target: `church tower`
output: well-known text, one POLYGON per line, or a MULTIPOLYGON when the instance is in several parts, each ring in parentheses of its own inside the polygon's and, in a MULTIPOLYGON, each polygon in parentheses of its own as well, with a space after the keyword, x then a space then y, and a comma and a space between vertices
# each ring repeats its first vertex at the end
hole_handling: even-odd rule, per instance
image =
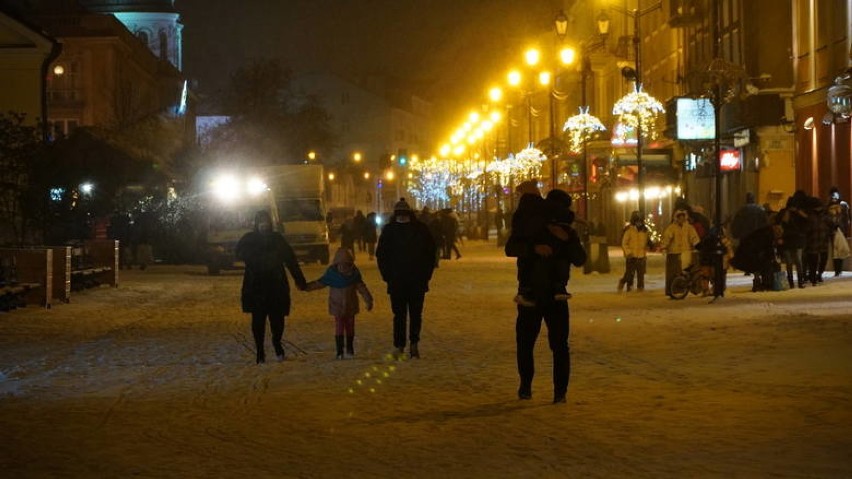
POLYGON ((180 22, 179 14, 174 7, 174 0, 79 0, 80 4, 93 13, 112 14, 146 45, 158 57, 168 61, 182 72, 182 30, 183 26, 180 22))

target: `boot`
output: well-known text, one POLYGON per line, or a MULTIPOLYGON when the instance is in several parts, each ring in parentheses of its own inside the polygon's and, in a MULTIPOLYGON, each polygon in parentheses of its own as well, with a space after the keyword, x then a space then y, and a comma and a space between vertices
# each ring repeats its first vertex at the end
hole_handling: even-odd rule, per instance
POLYGON ((258 350, 256 356, 256 364, 261 364, 265 363, 265 352, 262 350, 258 350))
POLYGON ((349 356, 353 356, 355 355, 354 348, 354 335, 350 335, 346 336, 346 352, 349 356))
POLYGON ((420 358, 418 346, 418 343, 411 343, 410 348, 410 356, 412 359, 416 358, 420 358))
POLYGON ((336 349, 336 359, 344 359, 344 337, 341 335, 335 335, 336 349))

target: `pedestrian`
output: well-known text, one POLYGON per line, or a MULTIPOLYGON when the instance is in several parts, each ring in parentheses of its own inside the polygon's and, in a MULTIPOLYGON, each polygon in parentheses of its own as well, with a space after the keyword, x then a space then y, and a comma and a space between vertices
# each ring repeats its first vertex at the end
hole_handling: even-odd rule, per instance
POLYGON ((377 217, 375 212, 371 212, 367 214, 364 222, 364 226, 362 236, 364 240, 369 257, 369 260, 373 260, 375 256, 375 248, 377 240, 377 230, 376 232, 377 224, 376 219, 377 217))
POLYGON ((754 231, 767 225, 768 223, 768 216, 766 210, 762 207, 756 204, 755 198, 753 192, 746 192, 745 203, 735 214, 731 222, 730 229, 730 233, 732 237, 737 243, 754 231))
POLYGON ((687 219, 688 214, 686 210, 677 210, 674 215, 674 221, 666 227, 662 235, 660 246, 666 258, 665 277, 665 294, 672 298, 671 285, 674 278, 683 271, 684 267, 692 264, 692 251, 700 240, 697 232, 687 219))
POLYGON ((267 319, 272 333, 272 344, 278 360, 283 362, 285 354, 282 344, 285 317, 290 314, 290 287, 285 271, 285 266, 289 271, 299 290, 305 290, 306 282, 293 250, 282 234, 273 231, 271 216, 267 210, 260 210, 255 214, 253 231, 246 233, 239 241, 236 247, 236 257, 245 263, 241 295, 242 311, 252 315, 251 326, 256 348, 256 363, 260 364, 265 362, 264 341, 267 319))
POLYGON ((850 225, 852 218, 850 218, 850 208, 848 203, 842 199, 838 188, 833 186, 830 190, 829 201, 828 203, 829 207, 835 206, 835 218, 837 226, 841 231, 844 237, 849 237, 850 233, 850 225))
POLYGON ((357 246, 359 252, 364 252, 366 245, 364 239, 364 226, 366 219, 362 211, 358 209, 352 219, 352 227, 353 231, 354 241, 357 246))
POLYGON ((849 247, 847 238, 843 231, 844 218, 846 215, 844 208, 840 201, 834 201, 828 205, 828 214, 831 225, 829 236, 830 240, 829 252, 835 277, 842 275, 844 261, 849 255, 849 247))
POLYGON ((793 196, 789 197, 784 208, 776 214, 776 222, 781 226, 782 234, 780 241, 780 251, 785 265, 789 287, 793 289, 797 283, 799 288, 805 288, 805 276, 802 259, 808 230, 808 217, 804 203, 807 197, 803 190, 797 190, 793 196), (794 283, 793 269, 796 273, 796 283, 794 283))
POLYGON ((371 311, 373 307, 373 298, 363 279, 360 271, 354 263, 355 259, 353 254, 348 249, 340 248, 336 252, 332 263, 326 270, 322 277, 306 284, 306 290, 311 291, 329 287, 329 296, 328 300, 329 312, 335 319, 335 333, 336 359, 344 359, 344 338, 346 354, 350 357, 354 356, 355 317, 359 312, 358 294, 363 298, 367 311, 371 311))
POLYGON ((438 212, 438 222, 437 227, 440 231, 441 241, 441 247, 442 251, 441 258, 449 260, 452 256, 452 253, 455 253, 456 259, 460 259, 461 255, 457 246, 457 237, 459 222, 457 214, 449 207, 438 212))
MULTIPOLYGON (((569 327, 569 311, 567 299, 557 299, 559 291, 567 288, 567 280, 559 287, 548 281, 531 281, 533 289, 546 288, 531 292, 536 301, 531 307, 518 303, 515 329, 516 341, 516 355, 519 377, 518 397, 522 400, 532 399, 532 384, 535 372, 534 351, 543 320, 548 330, 548 340, 553 360, 553 403, 565 403, 570 374, 569 327)), ((541 221, 534 205, 544 205, 542 197, 536 195, 537 185, 533 181, 520 184, 515 192, 522 194, 518 210, 513 216, 511 233, 505 247, 506 256, 517 258, 519 282, 527 274, 520 270, 535 265, 535 261, 546 261, 554 255, 554 249, 549 243, 547 232, 563 241, 564 254, 574 266, 581 266, 587 258, 578 235, 571 228, 570 233, 560 225, 541 221), (526 229, 532 225, 541 225, 541 230, 531 236, 526 229), (532 219, 518 215, 531 214, 532 219)))
POLYGON ((354 255, 356 239, 359 232, 355 230, 354 218, 346 219, 341 226, 340 233, 340 238, 341 242, 340 247, 352 251, 354 255))
POLYGON ((644 291, 644 279, 646 271, 646 258, 649 240, 649 233, 639 211, 633 211, 631 214, 630 222, 625 229, 622 239, 622 247, 625 259, 625 271, 623 276, 618 282, 618 291, 622 292, 626 286, 628 292, 632 289, 634 274, 636 277, 638 291, 644 291))
POLYGON ((402 198, 394 205, 394 213, 387 225, 383 227, 378 243, 376 254, 378 265, 382 278, 387 284, 387 291, 390 297, 393 314, 393 342, 397 358, 404 354, 407 338, 410 345, 409 353, 411 358, 420 358, 419 346, 422 323, 422 315, 425 297, 435 266, 437 252, 434 239, 428 227, 417 219, 409 204, 402 198))

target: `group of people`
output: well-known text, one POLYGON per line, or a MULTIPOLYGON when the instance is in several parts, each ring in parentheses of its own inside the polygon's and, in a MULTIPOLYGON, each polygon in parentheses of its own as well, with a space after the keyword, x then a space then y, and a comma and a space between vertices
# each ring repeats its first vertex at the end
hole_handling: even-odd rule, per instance
MULTIPOLYGON (((571 196, 560 190, 553 190, 543 199, 534 181, 518 185, 516 192, 521 195, 519 206, 512 219, 512 233, 505 246, 505 255, 517 258, 517 310, 516 325, 517 363, 520 380, 518 398, 524 400, 531 399, 534 368, 533 350, 543 322, 548 326, 548 340, 553 356, 553 403, 565 403, 570 371, 568 294, 567 287, 571 266, 583 266, 587 255, 572 225, 571 196)), ((273 230, 271 216, 264 210, 255 215, 254 230, 241 237, 236 249, 237 257, 246 263, 240 299, 243 311, 250 315, 258 365, 265 362, 265 335, 267 322, 272 333, 272 344, 277 360, 285 360, 283 342, 284 322, 290 311, 290 288, 287 270, 300 291, 312 291, 329 287, 328 311, 335 319, 335 342, 337 359, 354 355, 355 317, 359 312, 359 295, 369 312, 375 302, 357 266, 351 248, 341 248, 335 253, 333 261, 320 278, 307 282, 292 248, 281 234, 273 230)), ((375 254, 382 279, 386 283, 393 316, 393 353, 400 358, 407 350, 410 358, 419 358, 423 306, 439 253, 434 231, 420 218, 403 198, 395 204, 393 214, 379 236, 375 254)), ((436 221, 430 214, 420 214, 424 220, 436 221)))
POLYGON ((354 256, 356 247, 359 252, 367 252, 370 260, 373 260, 375 256, 375 249, 378 237, 377 232, 377 213, 371 212, 365 216, 361 210, 357 210, 354 216, 343 223, 340 232, 341 247, 350 250, 354 256))
MULTIPOLYGON (((251 325, 255 346, 257 365, 266 362, 265 337, 267 321, 272 335, 272 344, 277 360, 282 361, 286 358, 282 342, 286 316, 290 313, 291 298, 287 270, 300 291, 312 291, 329 287, 328 307, 330 315, 334 317, 336 354, 338 359, 354 355, 355 317, 360 312, 359 295, 369 312, 373 306, 373 298, 355 262, 353 249, 342 247, 337 250, 330 265, 321 277, 311 282, 306 280, 292 248, 283 236, 273 229, 271 216, 266 210, 256 212, 253 230, 242 237, 236 246, 236 256, 245 263, 241 295, 242 311, 251 314, 251 325)), ((407 346, 411 358, 418 358, 423 305, 435 265, 436 246, 428 227, 418 220, 412 209, 402 198, 395 206, 393 215, 383 229, 375 253, 382 279, 386 282, 393 313, 393 342, 397 356, 404 354, 407 346)))
POLYGON ((735 215, 731 226, 732 234, 738 242, 732 264, 748 274, 754 274, 753 291, 804 288, 809 282, 813 287, 822 282, 825 271, 830 266, 835 276, 842 275, 844 258, 849 257, 850 210, 848 204, 840 198, 839 190, 832 188, 826 202, 798 190, 787 200, 784 208, 776 212, 755 205, 752 196, 747 198, 747 204, 735 215), (782 262, 785 266, 783 274, 780 266, 782 262))

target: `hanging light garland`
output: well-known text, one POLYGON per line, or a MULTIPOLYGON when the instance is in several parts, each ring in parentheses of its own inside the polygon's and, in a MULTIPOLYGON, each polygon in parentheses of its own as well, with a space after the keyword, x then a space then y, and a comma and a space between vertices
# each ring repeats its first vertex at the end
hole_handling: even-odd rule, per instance
POLYGON ((637 128, 642 124, 643 136, 652 139, 656 138, 655 119, 657 115, 665 112, 662 103, 642 90, 641 85, 636 85, 633 92, 629 93, 617 101, 613 108, 613 114, 619 116, 620 122, 632 128, 637 128))
POLYGON ((534 178, 540 176, 542 163, 548 159, 541 150, 531 146, 522 150, 506 161, 511 161, 511 168, 514 176, 522 180, 534 178))
POLYGON ((598 118, 588 113, 589 107, 580 107, 579 109, 579 114, 569 117, 566 121, 563 127, 563 131, 568 132, 568 145, 571 152, 578 153, 582 151, 582 146, 586 140, 590 139, 594 133, 607 130, 598 118))

